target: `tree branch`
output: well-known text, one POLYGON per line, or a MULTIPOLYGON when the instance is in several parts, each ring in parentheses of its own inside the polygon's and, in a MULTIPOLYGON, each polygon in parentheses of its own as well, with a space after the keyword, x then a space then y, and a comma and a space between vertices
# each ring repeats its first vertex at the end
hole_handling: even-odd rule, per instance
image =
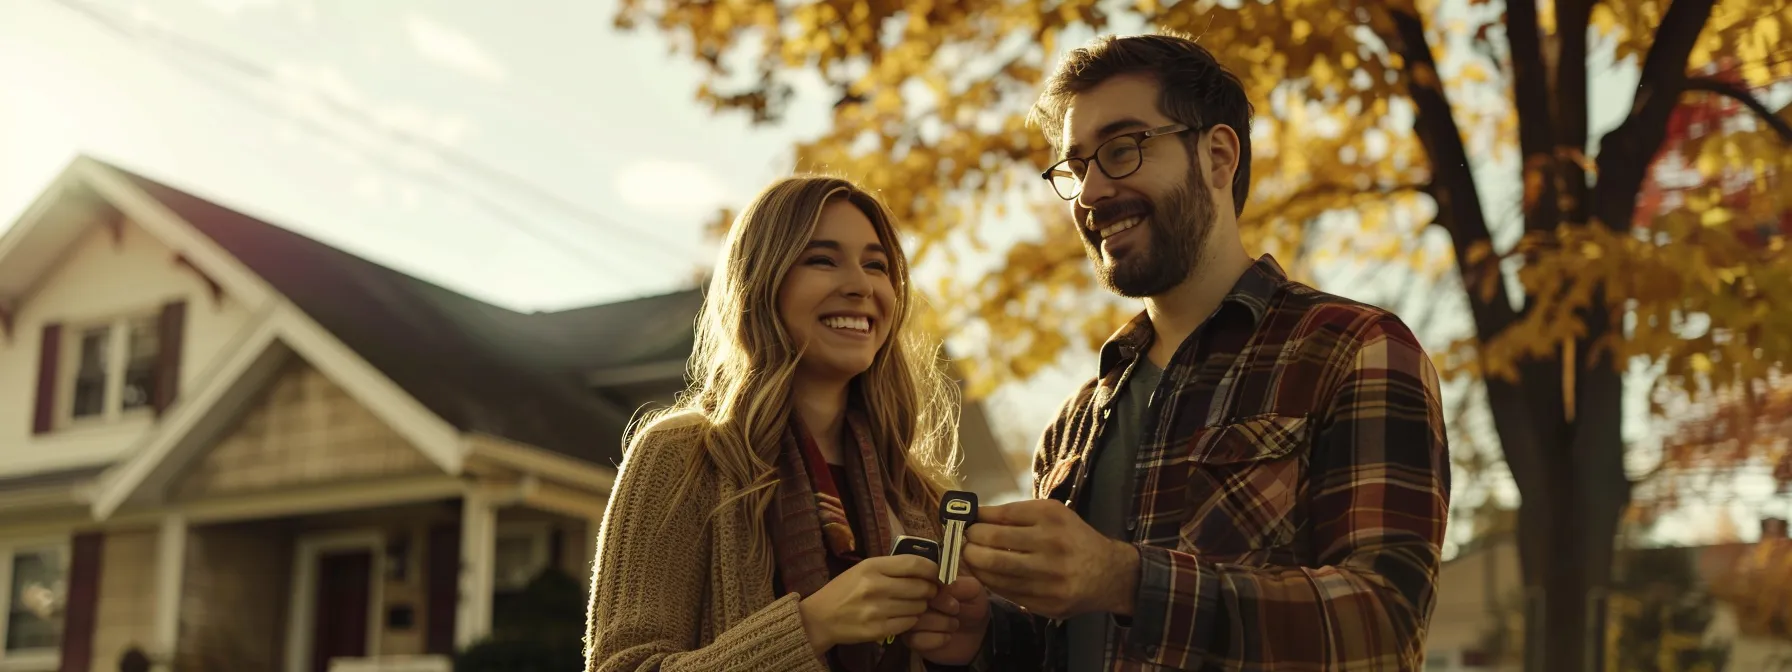
POLYGON ((1688 91, 1701 91, 1724 96, 1736 100, 1759 116, 1767 125, 1775 130, 1785 142, 1792 143, 1792 124, 1772 111, 1749 91, 1737 84, 1710 77, 1694 77, 1688 79, 1684 88, 1688 91))
POLYGON ((1559 216, 1567 222, 1585 222, 1590 214, 1586 170, 1570 157, 1583 155, 1588 149, 1588 25, 1595 0, 1556 0, 1557 28, 1554 42, 1553 115, 1554 149, 1551 157, 1555 187, 1559 196, 1559 216))
POLYGON ((1332 182, 1326 182, 1307 186, 1271 204, 1256 207, 1267 208, 1269 212, 1276 212, 1303 201, 1325 197, 1346 196, 1371 192, 1389 196, 1409 191, 1423 193, 1430 193, 1431 183, 1408 183, 1389 185, 1373 185, 1367 188, 1361 188, 1354 185, 1332 182))
MULTIPOLYGON (((1437 222, 1449 231, 1458 263, 1469 258, 1468 250, 1478 242, 1491 240, 1474 177, 1468 166, 1467 152, 1446 95, 1436 77, 1436 65, 1425 34, 1423 20, 1415 14, 1389 9, 1389 15, 1396 29, 1390 45, 1404 58, 1408 91, 1415 104, 1415 131, 1426 153, 1432 172, 1429 193, 1437 203, 1437 222)), ((1518 319, 1503 282, 1491 300, 1483 302, 1471 294, 1470 303, 1478 333, 1486 337, 1499 333, 1518 319)))
POLYGON ((1594 211, 1606 226, 1616 231, 1629 231, 1634 217, 1637 196, 1651 164, 1665 139, 1667 121, 1685 87, 1688 58, 1711 14, 1714 0, 1674 0, 1663 16, 1642 66, 1638 88, 1631 114, 1617 127, 1601 139, 1597 162, 1599 178, 1594 195, 1594 211))
MULTIPOLYGON (((1437 202, 1438 221, 1450 233, 1458 270, 1462 274, 1476 334, 1483 343, 1495 337, 1519 320, 1522 314, 1514 308, 1506 282, 1493 282, 1491 296, 1485 298, 1469 286, 1475 271, 1470 250, 1491 242, 1491 237, 1461 135, 1447 97, 1436 79, 1436 64, 1427 40, 1422 19, 1410 11, 1387 9, 1394 31, 1389 46, 1403 58, 1407 88, 1415 107, 1415 131, 1426 152, 1432 172, 1432 195, 1437 202)), ((1560 423, 1560 385, 1551 388, 1547 383, 1560 378, 1550 366, 1528 361, 1519 366, 1524 382, 1514 383, 1491 378, 1485 379, 1490 407, 1506 460, 1528 507, 1548 506, 1551 493, 1545 489, 1547 449, 1557 445, 1541 440, 1560 423), (1556 409, 1553 416, 1539 413, 1550 408, 1556 409)))
POLYGON ((1552 136, 1549 74, 1544 60, 1541 30, 1539 25, 1536 2, 1526 1, 1507 3, 1506 27, 1513 68, 1513 90, 1518 120, 1518 128, 1521 153, 1528 161, 1531 157, 1550 154, 1552 136))

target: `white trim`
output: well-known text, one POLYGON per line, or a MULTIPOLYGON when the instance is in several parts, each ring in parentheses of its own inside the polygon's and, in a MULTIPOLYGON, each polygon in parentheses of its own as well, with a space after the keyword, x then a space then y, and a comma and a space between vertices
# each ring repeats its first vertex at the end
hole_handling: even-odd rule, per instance
POLYGON ((605 494, 592 493, 575 489, 549 482, 537 484, 526 492, 520 503, 535 509, 555 513, 577 519, 592 517, 601 518, 609 500, 605 494))
POLYGON ((310 364, 407 441, 449 475, 459 475, 462 464, 461 434, 282 298, 267 306, 264 317, 252 327, 253 333, 223 359, 216 375, 207 378, 193 394, 175 405, 142 447, 110 474, 95 499, 93 509, 96 519, 105 520, 141 491, 196 425, 209 416, 238 380, 254 367, 278 365, 267 360, 267 350, 277 342, 310 364))
POLYGON ((286 647, 288 672, 304 672, 310 669, 314 633, 310 627, 316 611, 315 593, 318 582, 318 564, 323 553, 328 551, 365 548, 371 554, 366 657, 378 657, 383 626, 384 582, 385 571, 384 536, 379 530, 356 530, 303 536, 295 551, 294 570, 286 647))
POLYGON ((273 366, 279 363, 265 361, 278 331, 277 311, 271 306, 257 319, 252 319, 245 329, 248 334, 235 349, 222 354, 215 369, 215 374, 207 377, 186 398, 175 404, 127 460, 107 471, 95 496, 92 508, 96 520, 106 520, 134 495, 157 468, 164 463, 189 432, 212 412, 219 401, 244 375, 258 364, 273 366))
MULTIPOLYGON (((177 514, 187 519, 191 526, 353 511, 457 499, 464 493, 466 486, 460 479, 440 474, 420 474, 379 480, 319 484, 298 489, 251 493, 123 511, 103 522, 100 528, 110 530, 154 528, 168 515, 177 514)), ((0 539, 57 534, 65 530, 93 525, 90 513, 83 508, 72 507, 0 522, 0 539)))
POLYGON ((292 307, 278 315, 282 340, 313 366, 450 475, 460 474, 463 458, 459 431, 434 413, 299 309, 292 307))
POLYGON ((15 249, 30 237, 30 230, 58 203, 62 201, 71 187, 81 183, 82 177, 73 167, 81 161, 78 159, 66 168, 32 201, 10 229, 0 236, 0 262, 13 254, 15 249))
POLYGON ((300 489, 226 497, 213 497, 198 501, 171 505, 165 508, 119 515, 109 522, 126 527, 171 512, 178 512, 194 523, 209 524, 339 512, 440 500, 460 496, 465 486, 459 479, 439 474, 425 474, 409 477, 349 483, 332 483, 300 489))
POLYGON ((177 514, 169 514, 162 519, 157 535, 157 562, 155 570, 155 588, 154 621, 151 649, 164 661, 172 661, 176 652, 184 578, 185 562, 189 528, 187 519, 177 514))
POLYGON ((159 201, 134 185, 125 177, 102 163, 83 156, 76 159, 71 168, 99 195, 123 213, 126 218, 184 257, 207 276, 215 280, 225 292, 247 305, 258 305, 278 294, 263 280, 246 266, 159 201))
POLYGON ((0 670, 29 669, 56 669, 60 667, 61 655, 60 640, 57 647, 48 650, 34 649, 9 654, 4 648, 5 634, 10 626, 13 567, 13 554, 23 550, 54 549, 59 553, 63 566, 65 586, 64 599, 69 588, 66 584, 72 558, 71 534, 63 534, 0 540, 0 670))
POLYGON ((140 226, 187 258, 228 292, 246 305, 259 305, 272 298, 289 309, 278 313, 283 340, 311 363, 450 474, 460 473, 459 433, 291 303, 250 268, 114 170, 97 161, 81 157, 74 167, 87 176, 90 185, 140 226))
POLYGON ((458 584, 458 602, 454 641, 457 649, 465 648, 490 633, 493 598, 493 570, 495 547, 496 510, 485 492, 477 488, 469 488, 462 500, 463 507, 460 556, 461 572, 458 584))
POLYGON ((613 487, 617 471, 610 467, 570 457, 525 444, 484 433, 471 433, 465 436, 467 460, 488 460, 517 471, 582 486, 601 494, 608 494, 613 487))
POLYGON ((127 460, 109 473, 93 502, 94 517, 103 521, 135 495, 170 452, 217 401, 217 392, 228 388, 275 334, 451 475, 460 473, 461 445, 458 432, 400 388, 300 310, 242 262, 116 170, 94 159, 77 157, 32 204, 17 225, 0 237, 0 263, 16 253, 45 221, 45 215, 77 186, 85 185, 128 220, 192 264, 238 302, 267 310, 259 330, 232 354, 234 367, 224 366, 192 396, 185 395, 127 460), (200 399, 209 389, 211 398, 200 399))
MULTIPOLYGON (((40 227, 55 226, 56 222, 44 223, 48 214, 70 194, 74 187, 83 184, 84 178, 76 169, 77 159, 52 181, 28 207, 7 231, 0 235, 0 268, 13 269, 19 263, 12 258, 22 253, 17 250, 35 236, 40 227)), ((21 284, 17 292, 11 296, 0 295, 0 301, 8 298, 21 299, 4 306, 9 310, 17 311, 23 298, 30 295, 37 284, 60 263, 60 259, 44 259, 40 257, 32 260, 41 264, 32 277, 21 284)))

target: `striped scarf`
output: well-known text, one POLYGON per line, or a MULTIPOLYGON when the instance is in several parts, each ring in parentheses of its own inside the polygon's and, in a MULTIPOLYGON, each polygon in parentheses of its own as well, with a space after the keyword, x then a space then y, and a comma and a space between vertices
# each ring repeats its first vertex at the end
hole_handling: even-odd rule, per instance
MULTIPOLYGON (((809 597, 830 580, 826 557, 831 554, 852 560, 887 555, 900 529, 887 501, 887 482, 864 422, 856 413, 848 412, 843 453, 846 471, 857 505, 859 527, 867 538, 855 538, 841 502, 840 491, 812 437, 793 413, 779 454, 777 494, 770 521, 780 580, 785 590, 809 597)), ((838 646, 834 649, 838 663, 850 672, 865 672, 906 668, 907 651, 899 642, 888 647, 874 642, 838 646)))

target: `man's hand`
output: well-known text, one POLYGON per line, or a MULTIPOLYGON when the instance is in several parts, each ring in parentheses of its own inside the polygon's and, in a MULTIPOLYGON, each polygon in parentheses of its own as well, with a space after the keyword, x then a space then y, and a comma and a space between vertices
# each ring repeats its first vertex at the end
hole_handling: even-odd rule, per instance
POLYGON ((970 525, 962 560, 991 591, 1034 613, 1059 620, 1095 611, 1131 615, 1139 558, 1135 546, 1101 535, 1064 504, 1051 500, 1031 500, 981 508, 977 524, 970 525))
POLYGON ((956 666, 968 664, 977 654, 985 638, 990 620, 988 593, 977 579, 967 575, 959 577, 955 582, 938 593, 930 600, 927 611, 904 637, 906 646, 935 664, 956 666))

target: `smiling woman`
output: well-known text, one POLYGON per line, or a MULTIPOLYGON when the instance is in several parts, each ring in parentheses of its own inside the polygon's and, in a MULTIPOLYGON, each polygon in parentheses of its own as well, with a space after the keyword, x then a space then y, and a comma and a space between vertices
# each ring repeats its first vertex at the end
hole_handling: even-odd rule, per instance
POLYGON ((856 205, 841 199, 826 204, 797 264, 786 273, 778 297, 779 317, 799 349, 798 369, 801 381, 839 388, 829 392, 844 399, 845 382, 869 368, 889 334, 889 315, 895 301, 889 256, 871 220, 856 205))
POLYGON ((949 480, 946 465, 956 443, 956 397, 930 347, 905 328, 912 306, 907 263, 886 207, 847 180, 797 176, 771 184, 733 223, 699 317, 692 361, 692 385, 676 407, 643 422, 630 441, 602 528, 588 626, 587 670, 696 669, 848 670, 901 669, 920 664, 903 643, 883 644, 888 637, 909 631, 936 596, 945 601, 932 560, 888 554, 899 535, 938 537, 933 515, 949 480))

